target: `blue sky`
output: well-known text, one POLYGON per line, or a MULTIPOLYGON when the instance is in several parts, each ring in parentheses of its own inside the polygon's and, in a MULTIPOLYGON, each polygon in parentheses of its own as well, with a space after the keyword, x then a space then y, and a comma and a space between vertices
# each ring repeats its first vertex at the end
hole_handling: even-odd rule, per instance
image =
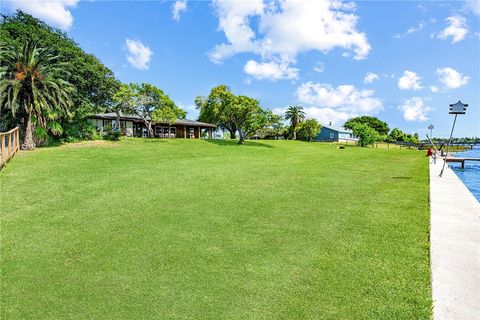
POLYGON ((480 136, 480 1, 368 1, 346 2, 334 0, 312 0, 174 1, 93 1, 59 0, 29 1, 20 0, 14 2, 2 1, 2 12, 9 12, 19 8, 67 32, 84 50, 97 56, 124 82, 149 82, 161 88, 194 119, 198 115, 192 100, 198 95, 207 95, 212 87, 221 84, 229 85, 236 94, 245 94, 259 99, 263 107, 282 113, 285 107, 292 104, 303 104, 309 117, 318 119, 323 124, 341 125, 352 116, 368 114, 373 115, 409 133, 418 132, 423 137, 429 124, 435 125, 434 136, 448 136, 453 118, 448 112, 448 105, 459 100, 470 104, 466 115, 459 118, 455 136, 480 136))

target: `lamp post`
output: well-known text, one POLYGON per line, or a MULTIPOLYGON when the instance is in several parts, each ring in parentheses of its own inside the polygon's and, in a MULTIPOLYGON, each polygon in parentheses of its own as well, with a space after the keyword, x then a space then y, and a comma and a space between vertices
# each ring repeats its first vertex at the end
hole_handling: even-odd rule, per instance
POLYGON ((449 104, 450 110, 449 114, 454 114, 455 116, 451 131, 450 137, 447 144, 446 154, 444 160, 444 161, 442 169, 440 173, 440 178, 443 174, 443 173, 447 160, 449 148, 451 141, 458 114, 465 114, 468 106, 468 104, 464 104, 459 100, 456 104, 449 104))
POLYGON ((428 127, 428 128, 430 131, 430 138, 432 139, 433 138, 432 133, 432 131, 434 128, 433 124, 430 124, 428 127))

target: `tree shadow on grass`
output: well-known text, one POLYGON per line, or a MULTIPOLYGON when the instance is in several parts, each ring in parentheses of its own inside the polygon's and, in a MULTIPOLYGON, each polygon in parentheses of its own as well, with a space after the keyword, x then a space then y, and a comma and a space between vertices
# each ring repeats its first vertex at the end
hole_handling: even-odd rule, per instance
POLYGON ((225 147, 257 147, 270 148, 274 148, 272 145, 259 142, 250 140, 245 141, 244 144, 240 145, 238 144, 238 140, 231 140, 211 139, 207 139, 206 142, 225 147))

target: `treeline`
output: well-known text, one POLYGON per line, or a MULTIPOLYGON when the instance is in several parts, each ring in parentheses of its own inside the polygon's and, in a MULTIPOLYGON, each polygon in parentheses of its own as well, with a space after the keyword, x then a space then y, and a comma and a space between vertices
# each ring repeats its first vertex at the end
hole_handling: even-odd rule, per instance
MULTIPOLYGON (((462 137, 460 138, 452 138, 451 144, 480 144, 480 137, 462 137)), ((436 144, 444 144, 448 143, 448 138, 432 138, 431 140, 436 144)))
POLYGON ((215 124, 219 128, 228 132, 230 139, 235 139, 238 132, 239 145, 243 143, 245 139, 253 138, 266 139, 297 139, 297 134, 300 139, 310 141, 314 140, 319 131, 321 126, 316 120, 312 119, 305 120, 305 114, 302 106, 292 106, 288 107, 285 117, 275 114, 270 110, 262 108, 258 100, 244 95, 235 95, 228 86, 220 85, 212 89, 208 96, 199 96, 195 98, 195 103, 199 111, 199 121, 215 124), (284 120, 290 120, 290 126, 284 125, 284 120))
MULTIPOLYGON (((117 139, 120 134, 120 118, 122 114, 135 114, 143 120, 149 136, 153 136, 152 122, 157 121, 172 124, 179 118, 185 118, 186 112, 177 106, 165 92, 151 84, 122 84, 115 76, 113 72, 94 56, 86 53, 62 31, 51 27, 40 20, 20 11, 8 16, 2 14, 0 28, 0 132, 18 126, 22 129, 22 149, 33 149, 39 144, 47 144, 53 141, 63 141, 72 142, 80 140, 101 138, 95 127, 87 119, 88 115, 105 112, 115 112, 117 116, 116 127, 105 129, 104 138, 117 139)), ((297 106, 290 107, 284 118, 260 106, 260 101, 244 95, 236 95, 226 86, 222 85, 212 89, 208 97, 196 97, 195 102, 200 112, 199 120, 215 124, 220 128, 229 132, 231 140, 238 137, 240 145, 247 138, 274 139, 296 139, 313 140, 320 129, 320 125, 314 119, 305 120, 303 110, 297 106), (284 120, 290 120, 290 126, 284 125, 284 120)))
POLYGON ((397 128, 390 130, 388 124, 375 117, 369 116, 359 116, 361 117, 356 117, 349 120, 344 124, 344 127, 353 131, 353 134, 359 138, 359 146, 365 146, 370 145, 376 142, 388 142, 386 143, 402 142, 419 143, 420 141, 417 133, 411 134, 407 134, 397 128))
MULTIPOLYGON (((114 111, 117 115, 116 127, 107 129, 103 138, 117 139, 120 134, 120 118, 122 114, 135 114, 143 120, 149 136, 153 136, 152 122, 173 124, 177 118, 185 118, 186 112, 176 105, 165 92, 149 83, 135 84, 122 84, 115 76, 113 72, 94 56, 86 53, 64 33, 25 13, 18 11, 10 16, 2 15, 0 26, 0 132, 20 125, 23 149, 33 149, 36 145, 59 141, 73 142, 78 140, 102 138, 92 123, 87 120, 87 115, 114 111)), ((209 96, 197 96, 194 101, 199 111, 199 121, 216 124, 218 128, 229 133, 229 139, 237 139, 240 145, 247 139, 286 139, 314 141, 322 126, 314 119, 307 119, 302 106, 289 106, 283 116, 275 114, 269 109, 262 107, 259 100, 243 95, 235 95, 227 85, 221 85, 211 89, 209 96)), ((394 142, 419 142, 418 134, 409 135, 396 128, 391 131, 386 123, 374 117, 362 116, 347 121, 344 126, 358 136, 360 146, 366 146, 377 141, 394 142)))
MULTIPOLYGON (((76 43, 60 30, 52 28, 40 20, 20 11, 9 16, 1 15, 0 33, 0 132, 18 126, 22 129, 22 149, 33 149, 38 144, 46 144, 55 140, 72 142, 79 140, 100 138, 99 133, 85 117, 94 113, 111 112, 137 114, 143 119, 151 134, 151 120, 157 118, 169 122, 174 117, 185 117, 185 112, 175 105, 163 91, 148 83, 136 84, 123 84, 115 77, 114 73, 93 55, 85 53, 76 43)), ((116 137, 120 128, 114 128, 106 137, 116 137)))
POLYGON ((82 139, 89 138, 96 133, 84 119, 85 115, 105 110, 109 107, 113 93, 117 90, 119 83, 111 70, 106 67, 94 56, 86 53, 62 31, 50 27, 43 22, 25 13, 19 11, 9 17, 2 14, 0 28, 1 57, 0 62, 0 129, 4 130, 19 125, 22 129, 22 135, 28 140, 33 138, 29 131, 33 131, 35 141, 25 141, 22 147, 30 150, 37 143, 44 143, 53 138, 59 139, 63 138, 82 139))

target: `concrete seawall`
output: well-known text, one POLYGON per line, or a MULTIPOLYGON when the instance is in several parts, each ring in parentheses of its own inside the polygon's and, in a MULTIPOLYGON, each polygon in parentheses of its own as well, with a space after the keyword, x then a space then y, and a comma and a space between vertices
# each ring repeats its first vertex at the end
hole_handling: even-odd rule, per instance
POLYGON ((443 177, 439 177, 443 162, 438 158, 436 164, 430 164, 430 199, 431 219, 430 242, 433 306, 434 320, 441 320, 467 320, 480 320, 480 204, 473 195, 450 168, 445 169, 443 177))

